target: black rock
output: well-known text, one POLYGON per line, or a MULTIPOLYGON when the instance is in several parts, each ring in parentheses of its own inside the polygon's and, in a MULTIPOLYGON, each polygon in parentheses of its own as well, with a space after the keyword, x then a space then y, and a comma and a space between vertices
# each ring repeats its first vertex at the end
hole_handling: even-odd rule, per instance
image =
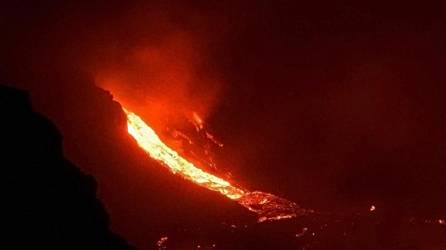
POLYGON ((0 128, 1 139, 0 143, 2 152, 0 162, 6 199, 2 202, 6 208, 4 229, 8 234, 9 246, 2 249, 134 249, 121 238, 110 231, 108 216, 102 204, 96 197, 97 184, 94 178, 81 172, 78 168, 64 157, 62 146, 62 136, 52 122, 32 110, 29 98, 26 92, 7 87, 0 86, 0 113, 2 117, 0 128))

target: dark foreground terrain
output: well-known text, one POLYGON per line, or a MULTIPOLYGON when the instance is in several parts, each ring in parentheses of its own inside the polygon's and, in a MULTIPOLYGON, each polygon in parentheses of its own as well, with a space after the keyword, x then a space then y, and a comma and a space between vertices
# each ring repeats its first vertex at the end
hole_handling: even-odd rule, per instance
POLYGON ((81 172, 79 168, 74 165, 64 157, 62 146, 62 136, 53 124, 46 118, 33 111, 29 98, 26 92, 7 87, 0 86, 0 107, 2 119, 0 127, 2 156, 0 165, 7 198, 2 203, 7 208, 6 219, 7 223, 2 225, 8 234, 6 249, 114 249, 118 250, 133 249, 126 241, 110 231, 108 216, 101 202, 96 196, 97 185, 94 178, 81 172))

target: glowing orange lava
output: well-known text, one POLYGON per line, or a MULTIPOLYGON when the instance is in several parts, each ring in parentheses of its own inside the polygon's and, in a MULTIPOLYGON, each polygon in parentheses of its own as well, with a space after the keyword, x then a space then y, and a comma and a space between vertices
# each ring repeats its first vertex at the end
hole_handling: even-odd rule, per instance
POLYGON ((259 216, 258 222, 269 220, 278 220, 296 217, 298 214, 302 214, 304 210, 300 209, 296 204, 271 194, 257 191, 251 192, 236 186, 221 178, 206 172, 200 169, 180 155, 164 143, 160 139, 153 129, 148 126, 139 116, 124 108, 127 118, 128 132, 136 141, 143 150, 148 153, 150 157, 161 163, 175 174, 179 174, 184 178, 207 189, 218 192, 232 200, 234 200, 251 211, 257 213, 259 216))
POLYGON ((175 151, 162 142, 155 132, 137 115, 125 109, 127 116, 128 131, 134 138, 140 147, 150 155, 154 159, 162 163, 167 167, 175 174, 179 174, 186 179, 211 190, 219 192, 229 198, 234 200, 238 199, 244 195, 245 191, 232 185, 227 181, 203 171, 182 157, 175 151))

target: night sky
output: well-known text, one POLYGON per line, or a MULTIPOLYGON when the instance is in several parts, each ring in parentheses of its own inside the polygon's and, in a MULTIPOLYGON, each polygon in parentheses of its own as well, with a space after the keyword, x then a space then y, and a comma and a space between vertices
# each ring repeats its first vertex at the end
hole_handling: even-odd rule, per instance
POLYGON ((138 248, 157 249, 156 241, 167 235, 167 249, 211 248, 224 249, 446 249, 446 227, 437 221, 446 218, 446 145, 446 77, 444 71, 446 44, 444 8, 424 2, 416 4, 405 2, 385 3, 338 3, 282 1, 216 1, 64 2, 43 1, 38 3, 24 2, 2 4, 0 19, 2 37, 0 43, 0 82, 30 91, 34 107, 54 122, 63 135, 65 153, 70 160, 98 180, 99 194, 111 218, 112 229, 138 248), (229 200, 174 176, 148 157, 127 134, 124 112, 113 98, 138 113, 160 133, 168 128, 187 129, 186 117, 194 110, 203 117, 208 129, 226 146, 214 152, 219 171, 241 185, 253 190, 267 191, 296 202, 301 206, 317 211, 318 215, 286 221, 256 224, 256 217, 229 200), (296 237, 302 230, 309 233, 296 237))

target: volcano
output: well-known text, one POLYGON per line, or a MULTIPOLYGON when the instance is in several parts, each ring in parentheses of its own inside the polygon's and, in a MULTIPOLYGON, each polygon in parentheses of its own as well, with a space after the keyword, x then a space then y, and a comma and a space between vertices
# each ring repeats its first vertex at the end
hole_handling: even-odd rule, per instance
POLYGON ((7 227, 14 237, 7 237, 19 249, 285 249, 446 249, 446 202, 442 198, 445 190, 446 93, 443 61, 446 56, 443 7, 432 3, 386 2, 329 3, 285 1, 147 1, 38 2, 25 1, 5 3, 0 11, 1 40, 0 75, 1 90, 2 160, 6 182, 7 227))

